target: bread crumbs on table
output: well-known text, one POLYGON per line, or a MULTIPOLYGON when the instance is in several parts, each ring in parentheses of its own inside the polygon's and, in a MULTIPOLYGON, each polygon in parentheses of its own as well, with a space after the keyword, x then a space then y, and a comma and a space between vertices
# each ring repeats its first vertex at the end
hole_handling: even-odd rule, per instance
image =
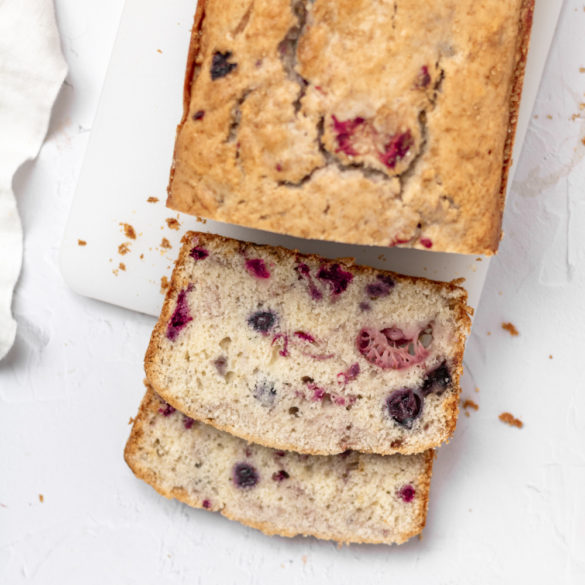
POLYGON ((140 254, 140 257, 139 257, 142 261, 144 258, 144 254, 140 254))
POLYGON ((470 399, 466 399, 462 402, 462 406, 464 410, 466 416, 469 417, 469 409, 474 409, 472 410, 479 411, 479 407, 477 403, 470 399))
POLYGON ((120 225, 123 228, 125 236, 130 239, 136 239, 136 233, 134 227, 131 225, 126 223, 120 222, 119 226, 120 225))
POLYGON ((78 239, 78 246, 86 246, 87 244, 88 243, 84 240, 80 239, 78 239))
POLYGON ((40 503, 44 503, 44 495, 42 494, 40 494, 38 495, 40 503))
POLYGON ((124 263, 120 262, 119 265, 119 269, 123 271, 126 271, 126 265, 124 263))
POLYGON ((550 361, 551 360, 553 359, 553 355, 551 353, 549 356, 550 361))
POLYGON ((518 419, 508 412, 505 412, 499 415, 499 420, 504 423, 509 425, 520 429, 524 426, 522 420, 518 419))
POLYGON ((162 276, 161 279, 160 292, 164 294, 164 293, 168 288, 170 283, 169 282, 168 278, 166 276, 162 276))
POLYGON ((179 230, 180 226, 180 225, 179 221, 175 218, 167 218, 166 221, 167 225, 170 229, 179 230))
POLYGON ((519 334, 518 330, 516 328, 513 324, 509 322, 506 322, 501 324, 502 329, 507 331, 509 332, 511 336, 518 336, 519 334))
POLYGON ((163 238, 160 245, 162 246, 160 247, 167 249, 171 249, 172 247, 168 239, 167 238, 163 238))
POLYGON ((151 196, 147 199, 148 204, 149 203, 156 203, 160 200, 157 197, 151 196))
POLYGON ((128 243, 121 243, 118 248, 118 252, 120 255, 124 255, 130 252, 130 249, 128 243))

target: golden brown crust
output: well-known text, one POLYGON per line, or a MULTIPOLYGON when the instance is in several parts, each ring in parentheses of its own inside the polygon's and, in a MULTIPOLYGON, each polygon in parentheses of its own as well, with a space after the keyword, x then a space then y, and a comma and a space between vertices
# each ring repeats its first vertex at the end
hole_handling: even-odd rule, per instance
MULTIPOLYGON (((194 508, 204 509, 203 502, 181 486, 176 486, 169 490, 162 487, 162 482, 157 473, 140 464, 137 456, 145 433, 145 427, 157 414, 161 403, 153 389, 145 380, 146 390, 124 451, 124 459, 136 477, 146 482, 161 495, 169 499, 175 499, 194 508)), ((385 541, 381 539, 341 541, 334 535, 312 531, 301 536, 312 536, 319 539, 336 541, 342 544, 401 544, 420 533, 425 525, 428 506, 432 471, 435 454, 433 450, 429 450, 424 455, 426 460, 424 472, 416 478, 416 483, 423 495, 417 516, 416 526, 409 532, 404 533, 392 541, 385 541)), ((217 510, 225 517, 256 529, 269 536, 275 535, 289 538, 300 536, 298 532, 290 531, 283 527, 274 525, 268 522, 251 522, 250 520, 228 512, 223 507, 217 510)))
MULTIPOLYGON (((224 243, 235 241, 223 236, 200 232, 187 232, 182 239, 183 245, 173 272, 170 286, 167 291, 160 317, 154 329, 146 352, 144 364, 148 381, 157 394, 179 411, 184 412, 195 419, 213 426, 219 430, 238 436, 243 439, 263 446, 291 451, 299 451, 299 445, 283 441, 277 445, 268 443, 264 437, 245 433, 242 429, 219 422, 211 417, 204 417, 184 403, 162 382, 156 358, 162 347, 161 341, 165 335, 165 328, 174 310, 174 301, 180 290, 185 288, 189 284, 181 277, 182 267, 185 263, 194 241, 203 244, 210 239, 224 243)), ((454 393, 443 401, 443 410, 447 423, 438 443, 447 442, 455 430, 459 408, 460 381, 466 337, 471 327, 470 308, 467 304, 467 292, 454 282, 448 283, 433 281, 429 279, 402 275, 387 271, 381 271, 365 266, 350 264, 353 259, 337 260, 354 273, 373 275, 384 272, 397 281, 420 284, 425 283, 437 290, 459 292, 459 297, 452 300, 457 310, 457 320, 460 325, 459 329, 452 375, 454 393)), ((267 248, 281 258, 290 257, 291 254, 303 259, 322 260, 320 256, 300 253, 280 247, 254 244, 256 246, 267 248)), ((407 455, 420 452, 421 448, 390 444, 386 450, 377 450, 376 453, 383 455, 399 454, 407 455)), ((329 455, 331 452, 314 449, 302 449, 303 453, 314 455, 329 455)), ((361 451, 368 452, 367 448, 361 451)))
MULTIPOLYGON (((208 8, 212 12, 219 0, 208 0, 199 3, 190 47, 185 88, 185 109, 179 129, 169 187, 168 206, 187 213, 296 236, 374 245, 396 245, 443 251, 492 255, 497 250, 501 236, 501 223, 529 39, 534 0, 522 0, 518 30, 514 40, 515 56, 512 72, 500 85, 507 87, 509 108, 506 116, 508 127, 502 141, 493 139, 493 164, 480 154, 486 137, 477 144, 463 142, 463 149, 451 148, 448 156, 456 168, 457 159, 466 166, 461 178, 431 197, 426 185, 434 172, 443 174, 437 185, 449 181, 454 169, 421 168, 416 186, 396 198, 395 186, 373 191, 366 178, 345 180, 351 173, 336 176, 336 192, 330 192, 331 177, 316 178, 323 169, 318 170, 307 182, 294 187, 289 194, 283 191, 283 186, 296 184, 285 179, 268 187, 265 178, 275 171, 272 166, 263 170, 262 182, 250 177, 258 172, 244 172, 245 180, 238 178, 242 162, 236 153, 236 162, 229 162, 233 148, 226 142, 206 149, 194 167, 190 143, 208 140, 212 131, 221 134, 226 130, 219 128, 202 130, 195 138, 188 130, 184 138, 180 137, 197 90, 204 99, 210 91, 193 89, 198 73, 195 62, 206 58, 201 39, 213 33, 204 30, 204 14, 208 8), (484 191, 476 187, 484 178, 495 185, 484 191), (359 203, 350 195, 358 190, 362 196, 359 203), (497 166, 498 152, 502 152, 502 166, 497 166), (271 212, 263 210, 266 201, 271 212), (375 209, 384 209, 384 214, 376 213, 375 209)), ((462 57, 473 62, 481 54, 491 55, 495 70, 510 52, 507 48, 491 46, 498 34, 486 33, 485 46, 474 47, 472 39, 462 57)), ((464 105, 471 111, 472 99, 489 105, 491 98, 480 97, 486 82, 481 76, 489 77, 491 72, 476 69, 471 83, 479 88, 464 105)), ((314 57, 306 58, 321 40, 305 43, 302 65, 315 72, 314 57)), ((454 117, 461 104, 455 99, 448 115, 453 117, 451 126, 439 126, 449 137, 457 130, 458 120, 454 117)), ((347 10, 353 10, 351 2, 343 0, 331 13, 342 19, 347 10)), ((224 9, 227 21, 244 8, 231 6, 224 9)), ((248 96, 250 91, 260 91, 255 82, 240 95, 248 96)), ((503 124, 489 120, 502 135, 503 124)), ((287 11, 289 0, 281 2, 280 11, 287 11)), ((473 114, 465 112, 468 127, 473 114)), ((262 9, 255 5, 252 9, 264 15, 262 9)), ((224 122, 230 117, 227 113, 219 118, 224 122)), ((209 27, 218 27, 217 17, 209 27)), ((255 164, 261 165, 259 157, 254 155, 255 164)), ((234 108, 239 111, 241 105, 234 101, 234 108)), ((467 79, 458 79, 457 84, 466 83, 467 79)), ((322 8, 320 4, 311 11, 317 12, 322 8)), ((274 84, 266 95, 273 95, 274 84)), ((439 141, 445 142, 448 138, 440 136, 439 141)), ((486 32, 492 24, 485 22, 486 32)), ((480 19, 475 25, 484 26, 480 19)))

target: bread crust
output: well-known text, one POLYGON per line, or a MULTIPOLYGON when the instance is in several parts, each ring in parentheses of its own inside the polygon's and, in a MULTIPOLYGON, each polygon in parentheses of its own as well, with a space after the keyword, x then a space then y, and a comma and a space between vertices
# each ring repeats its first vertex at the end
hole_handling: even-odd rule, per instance
MULTIPOLYGON (((223 424, 212 418, 206 418, 182 402, 164 386, 156 361, 157 354, 162 348, 162 340, 165 336, 165 329, 174 310, 174 302, 179 292, 189 284, 180 275, 194 241, 204 243, 210 239, 226 243, 234 241, 223 236, 199 232, 187 232, 182 239, 183 244, 176 263, 158 322, 155 326, 145 356, 144 364, 147 380, 155 392, 176 409, 187 414, 192 418, 253 443, 276 449, 300 452, 311 455, 329 455, 339 453, 345 450, 341 448, 337 451, 329 451, 301 448, 296 444, 283 441, 277 444, 267 441, 265 437, 247 434, 240 429, 229 425, 223 424)), ((434 288, 442 290, 457 291, 460 295, 458 301, 454 301, 460 325, 457 339, 452 377, 453 394, 443 401, 444 418, 448 421, 445 430, 438 443, 430 448, 449 441, 455 429, 459 410, 460 381, 466 337, 471 327, 470 315, 474 311, 466 304, 467 292, 455 283, 441 283, 428 279, 396 274, 392 272, 376 270, 370 267, 352 264, 353 259, 338 259, 353 271, 373 275, 384 272, 397 281, 416 283, 424 282, 434 288)), ((420 448, 409 448, 399 444, 375 451, 363 448, 359 451, 385 455, 400 454, 407 455, 420 452, 420 448)), ((254 244, 256 246, 268 248, 280 257, 288 257, 292 254, 301 259, 323 260, 319 255, 303 254, 280 247, 254 244)))
MULTIPOLYGON (((194 84, 199 74, 197 60, 201 57, 201 40, 204 35, 205 14, 208 6, 213 7, 214 0, 201 0, 198 5, 191 37, 184 86, 184 111, 178 129, 168 190, 167 206, 186 213, 296 236, 371 245, 393 245, 459 253, 492 255, 497 251, 502 235, 501 226, 523 82, 535 0, 522 0, 514 49, 515 58, 511 76, 508 104, 507 129, 504 140, 498 184, 490 193, 491 204, 484 203, 488 193, 477 193, 469 197, 448 193, 441 196, 443 202, 454 197, 447 211, 429 214, 422 208, 439 204, 419 194, 412 208, 391 200, 378 202, 379 207, 388 204, 397 206, 386 219, 378 221, 362 210, 376 204, 376 196, 368 197, 361 206, 344 197, 332 201, 332 208, 321 217, 315 206, 323 199, 329 210, 329 198, 322 194, 323 185, 312 187, 315 183, 311 178, 307 197, 316 203, 309 203, 303 198, 269 217, 261 213, 254 197, 262 197, 274 208, 282 195, 279 187, 262 187, 251 179, 243 182, 233 177, 221 187, 209 176, 203 176, 191 166, 188 152, 179 140, 188 119, 194 84), (243 204, 227 209, 222 201, 226 199, 240 199, 243 204), (180 182, 176 182, 178 166, 182 166, 180 182), (441 214, 450 217, 448 222, 442 224, 441 214), (415 214, 423 229, 416 228, 415 214), (308 212, 313 216, 310 223, 305 217, 308 212), (342 212, 335 207, 346 208, 342 212)), ((208 159, 198 165, 207 168, 223 164, 221 157, 208 159)), ((482 180, 482 170, 477 177, 465 187, 471 193, 482 180)), ((339 190, 360 190, 359 184, 339 183, 339 190)), ((225 168, 226 176, 233 172, 233 168, 225 168)), ((300 185, 299 194, 304 192, 305 186, 300 185)), ((206 139, 205 131, 197 140, 206 139)))
MULTIPOLYGON (((141 464, 137 455, 149 424, 152 419, 157 413, 160 406, 160 402, 151 386, 145 380, 146 392, 134 421, 132 429, 124 451, 124 459, 136 477, 144 481, 152 487, 161 495, 169 499, 175 499, 193 508, 205 509, 202 500, 196 497, 182 486, 177 486, 170 490, 166 489, 162 486, 161 478, 152 470, 141 464)), ((335 541, 341 544, 359 543, 364 544, 401 544, 421 533, 425 525, 429 499, 430 485, 435 454, 432 449, 425 453, 425 470, 417 479, 417 484, 423 493, 423 498, 416 519, 415 526, 411 531, 403 533, 399 537, 392 540, 381 540, 340 539, 338 535, 320 532, 316 530, 302 534, 289 530, 285 527, 265 522, 252 522, 236 514, 227 512, 223 507, 217 510, 225 517, 258 530, 269 536, 280 536, 290 538, 298 536, 310 536, 323 540, 335 541)))

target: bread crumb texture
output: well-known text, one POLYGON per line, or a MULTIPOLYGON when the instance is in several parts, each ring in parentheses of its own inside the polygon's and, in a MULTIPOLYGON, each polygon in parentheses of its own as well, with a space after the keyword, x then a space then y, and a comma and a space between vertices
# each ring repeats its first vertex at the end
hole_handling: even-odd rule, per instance
POLYGON ((251 3, 226 0, 200 1, 193 31, 187 72, 184 116, 177 136, 168 207, 198 216, 301 237, 382 246, 402 246, 453 252, 493 254, 499 243, 503 205, 532 16, 533 0, 462 0, 381 2, 373 0, 257 0, 251 3))
POLYGON ((78 240, 78 246, 80 246, 82 247, 87 245, 87 242, 85 240, 79 239, 78 240))
POLYGON ((505 322, 501 324, 502 329, 506 331, 512 336, 514 336, 514 337, 519 335, 519 333, 516 327, 510 322, 505 322))
POLYGON ((126 237, 133 240, 136 239, 136 235, 134 227, 130 224, 121 222, 119 225, 123 228, 123 231, 126 237))

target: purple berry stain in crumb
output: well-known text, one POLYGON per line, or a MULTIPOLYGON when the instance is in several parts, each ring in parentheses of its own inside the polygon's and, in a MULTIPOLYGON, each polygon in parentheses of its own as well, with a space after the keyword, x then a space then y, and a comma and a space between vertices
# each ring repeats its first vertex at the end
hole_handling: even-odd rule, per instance
POLYGON ((209 256, 209 252, 206 250, 202 248, 198 247, 194 247, 190 252, 190 256, 196 261, 205 259, 209 256))
POLYGON ((353 119, 342 121, 338 120, 333 114, 332 118, 334 130, 336 134, 337 146, 336 152, 342 152, 349 156, 356 156, 359 154, 352 145, 352 137, 356 130, 365 123, 365 119, 361 117, 357 117, 353 119))
POLYGON ((440 395, 451 385, 452 381, 451 375, 445 361, 440 366, 427 374, 423 382, 421 390, 423 396, 426 396, 433 392, 438 395, 440 395))
POLYGON ((205 499, 204 501, 203 499, 202 505, 204 509, 210 509, 211 507, 211 502, 209 499, 205 499))
POLYGON ((369 303, 365 302, 360 302, 359 307, 360 310, 365 312, 371 310, 371 306, 369 303))
POLYGON ((384 152, 379 154, 379 158, 384 165, 391 169, 395 167, 397 163, 405 157, 414 143, 411 132, 412 131, 408 130, 406 132, 396 134, 390 138, 389 142, 385 146, 384 152))
POLYGON ((359 363, 354 363, 344 372, 340 372, 337 376, 339 383, 345 384, 356 379, 360 373, 360 368, 359 363))
POLYGON ((414 422, 420 415, 422 410, 423 400, 419 394, 411 389, 405 388, 391 393, 386 402, 386 407, 391 418, 406 429, 412 429, 414 422))
POLYGON ((306 333, 302 331, 296 331, 295 330, 294 335, 299 338, 310 343, 315 343, 315 338, 309 334, 306 333))
POLYGON ((366 285, 366 293, 372 300, 387 296, 395 285, 394 280, 390 277, 386 275, 382 274, 377 274, 377 282, 366 285))
POLYGON ((288 335, 279 333, 279 334, 275 335, 272 341, 272 345, 278 341, 279 339, 283 339, 283 346, 279 353, 282 357, 286 357, 289 355, 288 348, 289 339, 288 335))
POLYGON ((431 82, 431 78, 428 67, 427 65, 423 65, 420 70, 417 79, 417 86, 420 88, 427 88, 431 82))
POLYGON ((245 265, 248 272, 253 276, 259 279, 266 279, 270 278, 270 273, 265 264, 264 260, 260 259, 251 259, 246 261, 245 265))
POLYGON ((183 424, 185 428, 186 429, 190 429, 193 425, 195 421, 191 418, 185 415, 183 415, 183 424))
POLYGON ((158 412, 164 416, 167 417, 173 414, 176 410, 174 407, 167 403, 166 402, 164 407, 159 408, 158 412))
POLYGON ((343 270, 339 264, 336 263, 329 266, 322 266, 317 273, 317 278, 327 283, 331 288, 333 295, 338 295, 344 292, 353 279, 353 274, 343 270))
POLYGON ((276 322, 276 316, 273 312, 269 311, 258 311, 252 315, 248 319, 248 324, 256 331, 265 335, 267 334, 269 330, 273 328, 276 322))
POLYGON ((407 484, 400 489, 398 493, 399 497, 406 503, 411 503, 414 499, 416 494, 415 490, 413 486, 409 484, 407 484))
POLYGON ((236 486, 243 489, 249 489, 255 486, 259 481, 259 475, 256 469, 251 465, 247 463, 237 463, 233 469, 233 480, 236 486))
POLYGON ((213 54, 210 72, 211 79, 214 81, 220 78, 224 77, 230 73, 237 67, 237 63, 228 62, 232 56, 231 51, 223 52, 217 51, 213 54))
POLYGON ((203 110, 199 110, 193 114, 192 119, 195 121, 199 121, 203 119, 205 115, 205 111, 203 110))
POLYGON ((215 359, 213 363, 219 375, 224 376, 225 376, 226 372, 227 364, 227 359, 225 356, 221 356, 216 359, 215 359))
POLYGON ((190 314, 187 297, 187 290, 181 290, 178 295, 176 307, 167 326, 166 335, 169 340, 174 341, 176 340, 181 330, 193 319, 190 314))
POLYGON ((277 472, 273 472, 272 479, 277 482, 281 482, 289 478, 290 476, 286 471, 281 469, 277 472))
POLYGON ((420 241, 421 245, 426 248, 429 249, 433 247, 433 243, 431 239, 427 238, 421 238, 420 241))
POLYGON ((295 268, 300 280, 304 278, 307 280, 312 300, 319 300, 323 298, 323 293, 316 287, 314 283, 311 275, 309 266, 303 263, 299 263, 295 268))

